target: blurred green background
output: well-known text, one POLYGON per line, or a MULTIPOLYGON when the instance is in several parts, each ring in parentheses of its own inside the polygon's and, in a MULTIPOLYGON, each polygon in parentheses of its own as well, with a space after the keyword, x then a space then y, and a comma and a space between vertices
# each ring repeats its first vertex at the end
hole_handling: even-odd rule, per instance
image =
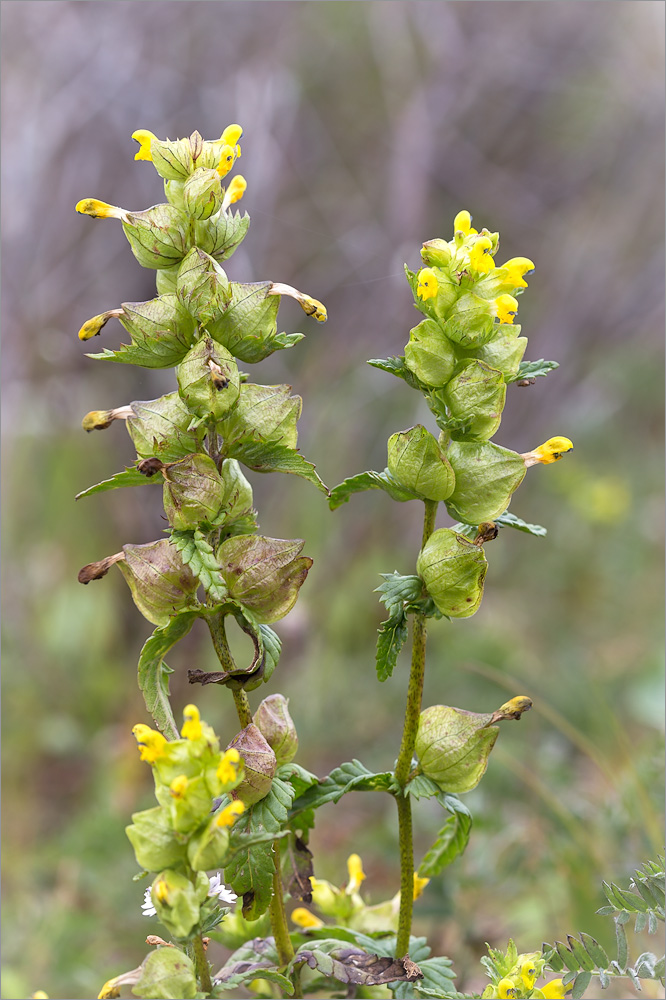
MULTIPOLYGON (((488 550, 490 568, 482 610, 471 620, 432 625, 425 701, 490 712, 513 694, 530 693, 535 709, 517 725, 505 724, 482 785, 466 797, 476 823, 466 856, 431 884, 417 906, 416 929, 456 962, 459 990, 483 988, 477 960, 487 942, 501 947, 512 934, 523 951, 582 928, 612 947, 612 922, 596 915, 602 879, 620 880, 661 847, 663 795, 662 628, 663 35, 664 5, 639 2, 281 2, 3 2, 4 651, 3 692, 3 998, 23 998, 42 988, 52 997, 95 997, 104 980, 140 963, 151 924, 139 913, 143 890, 124 828, 132 811, 152 805, 150 770, 139 762, 130 727, 147 718, 135 679, 135 662, 150 628, 134 608, 119 572, 85 589, 75 581, 79 566, 162 533, 161 491, 126 490, 73 502, 74 494, 134 460, 130 440, 118 423, 102 436, 79 430, 84 413, 172 391, 173 373, 92 363, 75 333, 91 314, 154 295, 154 274, 137 266, 119 226, 76 217, 75 201, 90 196, 138 210, 161 200, 161 183, 150 164, 134 162, 133 130, 216 138, 229 122, 241 122, 250 233, 226 269, 233 280, 285 280, 327 303, 329 322, 321 328, 286 301, 279 329, 305 331, 306 341, 248 370, 254 382, 288 382, 305 399, 299 444, 329 485, 366 468, 384 468, 387 435, 431 416, 401 382, 366 365, 366 359, 400 353, 417 318, 402 267, 418 265, 423 240, 451 236, 453 215, 462 207, 503 239, 498 260, 523 254, 537 263, 519 311, 529 359, 554 358, 562 367, 530 388, 511 388, 498 442, 522 452, 559 433, 575 439, 575 451, 562 464, 532 470, 512 505, 516 515, 548 526, 546 540, 504 530, 488 550)), ((279 626, 284 656, 267 689, 287 694, 302 743, 297 760, 320 775, 353 756, 371 768, 390 769, 399 746, 408 657, 381 687, 373 672, 379 572, 413 572, 421 531, 419 504, 395 504, 380 492, 361 495, 333 514, 311 485, 292 476, 251 476, 264 534, 302 537, 315 563, 296 609, 279 626)), ((366 897, 376 902, 398 891, 396 819, 388 797, 365 794, 322 809, 312 841, 317 876, 341 884, 353 850, 364 858, 366 897)), ((187 666, 213 666, 205 635, 196 629, 169 659, 176 712, 193 696, 184 679, 187 666)), ((238 726, 225 690, 196 691, 203 714, 227 742, 238 726)), ((416 817, 419 856, 433 838, 443 815, 424 802, 416 817)), ((120 343, 118 324, 108 325, 102 343, 120 343)))

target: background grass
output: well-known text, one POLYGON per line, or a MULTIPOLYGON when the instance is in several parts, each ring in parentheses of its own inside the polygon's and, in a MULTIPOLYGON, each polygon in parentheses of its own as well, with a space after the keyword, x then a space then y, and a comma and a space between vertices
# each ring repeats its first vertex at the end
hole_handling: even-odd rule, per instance
MULTIPOLYGON (((119 573, 84 589, 75 581, 79 566, 162 532, 160 491, 129 490, 74 502, 73 494, 134 460, 123 427, 88 436, 78 429, 84 413, 171 391, 173 374, 92 363, 75 331, 93 313, 154 295, 154 274, 137 266, 119 227, 74 216, 74 203, 87 195, 138 210, 163 199, 151 165, 132 162, 136 127, 174 138, 198 129, 211 139, 233 120, 245 126, 241 169, 248 181, 249 236, 226 268, 232 280, 285 280, 325 301, 331 318, 323 329, 285 302, 280 328, 306 332, 306 341, 248 370, 254 382, 289 382, 305 399, 299 444, 329 486, 364 468, 383 468, 387 435, 429 417, 416 393, 364 361, 401 352, 416 318, 401 265, 417 266, 423 240, 450 234, 453 216, 462 206, 502 238, 501 259, 523 254, 537 263, 519 312, 530 358, 556 358, 562 367, 530 389, 512 388, 497 441, 521 452, 558 433, 575 439, 575 452, 559 465, 531 471, 512 506, 516 514, 549 527, 546 540, 504 531, 488 550, 490 565, 483 607, 472 620, 432 625, 425 701, 488 712, 517 692, 532 695, 535 709, 517 725, 504 726, 483 784, 466 798, 476 822, 464 860, 432 882, 418 906, 416 928, 456 962, 459 990, 482 988, 477 961, 486 941, 502 947, 512 934, 523 951, 581 928, 611 947, 612 923, 596 915, 602 878, 622 881, 662 841, 662 651, 663 5, 647 2, 313 2, 40 2, 3 3, 4 635, 3 998, 25 997, 40 987, 52 997, 96 997, 102 981, 141 962, 147 925, 124 827, 131 812, 152 804, 149 770, 139 763, 130 729, 147 717, 135 683, 135 659, 150 629, 135 610, 119 573)), ((296 609, 278 627, 285 651, 268 688, 289 695, 301 742, 298 761, 321 774, 352 756, 377 769, 391 768, 399 743, 408 658, 382 687, 373 674, 378 572, 412 572, 421 531, 419 506, 366 493, 332 515, 315 489, 292 476, 252 476, 263 533, 304 538, 315 563, 296 609)), ((395 815, 383 797, 352 795, 322 810, 312 841, 317 875, 340 884, 352 850, 364 858, 367 897, 381 901, 398 888, 395 815)), ((175 710, 192 698, 183 679, 187 666, 212 664, 204 633, 196 629, 170 658, 175 710)), ((196 700, 225 742, 238 725, 225 691, 201 690, 196 700)), ((442 818, 425 803, 418 810, 417 850, 425 851, 442 818)), ((115 347, 121 337, 110 323, 102 343, 115 347)))

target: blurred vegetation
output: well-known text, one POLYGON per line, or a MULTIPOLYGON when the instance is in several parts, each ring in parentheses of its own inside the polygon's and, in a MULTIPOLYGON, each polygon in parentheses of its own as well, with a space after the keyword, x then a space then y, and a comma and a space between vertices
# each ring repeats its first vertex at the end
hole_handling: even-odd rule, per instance
MULTIPOLYGON (((415 318, 401 265, 416 265, 423 240, 450 233, 453 216, 462 207, 504 238, 500 257, 529 256, 537 265, 519 314, 532 358, 556 358, 562 367, 533 388, 512 388, 498 441, 521 452, 557 433, 573 437, 576 451, 563 464, 529 472, 514 513, 549 527, 546 540, 504 530, 490 549, 486 598, 474 620, 432 625, 425 699, 488 712, 517 692, 532 695, 535 709, 517 726, 505 726, 482 785, 466 798, 476 821, 467 855, 430 886, 417 907, 417 928, 456 962, 459 989, 479 989, 478 955, 512 935, 522 951, 582 928, 610 947, 613 923, 596 915, 602 878, 620 881, 662 843, 662 655, 663 5, 649 2, 338 2, 24 2, 3 4, 4 496, 3 997, 89 997, 109 977, 140 963, 148 931, 125 827, 131 812, 151 804, 150 771, 138 761, 130 726, 146 719, 134 667, 149 626, 137 615, 119 573, 84 589, 75 581, 79 566, 162 532, 160 491, 129 490, 73 502, 75 493, 133 460, 130 440, 116 424, 103 437, 78 430, 83 413, 170 392, 173 375, 89 362, 75 332, 91 314, 154 294, 153 272, 140 270, 115 224, 94 225, 73 215, 74 202, 89 195, 137 210, 162 200, 151 166, 132 163, 136 127, 174 138, 196 129, 213 138, 232 120, 245 126, 242 164, 253 227, 227 271, 235 280, 282 279, 319 297, 330 309, 327 327, 313 330, 295 305, 280 312, 284 330, 306 330, 307 341, 262 363, 253 380, 290 383, 305 398, 300 445, 329 485, 366 468, 383 468, 388 434, 430 416, 414 409, 415 394, 364 361, 401 352, 415 318)), ((321 774, 351 756, 380 769, 391 768, 399 743, 408 662, 380 689, 374 675, 378 572, 412 572, 421 528, 417 506, 366 493, 332 515, 316 490, 294 477, 254 476, 255 500, 266 535, 303 537, 315 563, 296 610, 279 626, 284 655, 269 688, 289 695, 301 742, 298 761, 321 774)), ((358 795, 322 810, 312 841, 317 876, 339 883, 352 850, 364 858, 367 893, 376 901, 397 890, 396 818, 380 796, 358 795)), ((195 630, 170 658, 175 706, 190 700, 184 670, 212 662, 205 635, 195 630)), ((237 729, 230 698, 208 688, 196 694, 203 715, 227 741, 237 729)), ((419 808, 417 850, 425 848, 441 817, 419 808)), ((110 325, 104 343, 120 342, 110 325)))

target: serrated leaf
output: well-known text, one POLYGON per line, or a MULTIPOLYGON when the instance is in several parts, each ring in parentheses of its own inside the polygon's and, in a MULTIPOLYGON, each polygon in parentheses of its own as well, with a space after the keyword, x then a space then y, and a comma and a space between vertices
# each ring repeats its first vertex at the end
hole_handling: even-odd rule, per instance
POLYGON ((147 709, 152 716, 158 728, 169 739, 179 739, 179 734, 174 720, 169 698, 168 675, 171 671, 165 663, 164 658, 171 648, 190 631, 194 622, 199 615, 197 611, 182 611, 165 626, 158 627, 142 648, 138 664, 138 681, 147 709))
POLYGON ((559 363, 552 361, 547 361, 543 359, 535 361, 522 361, 519 366, 517 371, 514 375, 509 374, 505 375, 505 381, 509 383, 531 378, 544 377, 551 371, 559 367, 559 363))
POLYGON ((392 615, 401 608, 405 602, 418 601, 423 595, 423 582, 419 576, 415 575, 404 576, 395 571, 390 574, 380 574, 385 582, 373 591, 380 594, 380 599, 392 615))
POLYGON ((472 824, 472 817, 469 811, 457 797, 450 795, 442 795, 439 800, 451 814, 444 825, 440 830, 434 843, 427 852, 419 867, 418 872, 421 877, 432 877, 439 874, 466 849, 469 840, 472 824))
POLYGON ((592 973, 589 971, 581 971, 576 977, 573 984, 572 995, 572 1000, 582 1000, 592 978, 592 973))
POLYGON ((510 527, 515 529, 535 536, 542 537, 547 534, 547 529, 541 525, 533 524, 524 521, 508 511, 506 511, 494 519, 494 524, 504 527, 510 527))
POLYGON ((316 809, 329 802, 337 802, 343 795, 352 790, 377 791, 388 791, 394 789, 394 778, 391 772, 372 773, 359 760, 352 760, 335 769, 315 786, 308 788, 294 803, 290 815, 290 820, 305 809, 316 809))
POLYGON ((386 621, 381 623, 378 633, 376 652, 376 669, 378 680, 382 682, 388 679, 392 674, 395 668, 398 656, 408 637, 407 619, 405 613, 401 610, 386 621))
POLYGON ((267 443, 248 441, 242 441, 232 445, 226 457, 234 458, 241 462, 254 471, 263 473, 274 472, 281 472, 287 474, 293 474, 305 479, 312 483, 325 494, 329 495, 328 489, 316 472, 314 464, 307 461, 300 453, 286 446, 267 443))
POLYGON ((390 474, 387 469, 381 473, 370 470, 346 479, 331 490, 329 502, 330 509, 334 510, 349 500, 352 494, 374 489, 381 489, 388 493, 395 501, 404 502, 413 499, 419 499, 416 495, 399 484, 390 474))
POLYGON ((75 496, 75 500, 91 495, 108 491, 113 489, 151 484, 163 485, 163 478, 159 475, 155 475, 151 477, 145 475, 141 473, 134 467, 126 467, 124 471, 116 474, 112 477, 82 491, 75 496))
POLYGON ((387 359, 370 359, 367 363, 372 366, 401 378, 411 387, 424 392, 428 392, 428 387, 424 385, 410 369, 406 364, 404 357, 400 356, 398 357, 392 356, 387 359))
POLYGON ((430 798, 441 794, 441 790, 437 784, 430 778, 422 774, 417 774, 405 787, 405 793, 411 795, 417 800, 424 798, 430 798))

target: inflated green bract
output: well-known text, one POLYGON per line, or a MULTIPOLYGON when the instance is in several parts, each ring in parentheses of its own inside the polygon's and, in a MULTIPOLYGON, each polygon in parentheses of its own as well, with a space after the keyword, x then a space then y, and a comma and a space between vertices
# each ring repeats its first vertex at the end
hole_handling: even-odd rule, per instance
POLYGON ((275 753, 278 765, 290 762, 296 754, 298 747, 298 738, 295 726, 288 710, 289 699, 277 693, 263 699, 253 717, 254 722, 275 753))
POLYGON ((421 499, 440 501, 446 500, 451 494, 455 485, 455 477, 451 466, 434 436, 423 425, 418 425, 392 435, 388 442, 388 470, 397 481, 421 499))
POLYGON ((216 260, 198 247, 192 247, 179 268, 176 280, 176 294, 183 307, 204 327, 224 310, 230 297, 229 283, 225 272, 216 260))
POLYGON ((453 468, 456 478, 455 489, 446 502, 447 509, 453 518, 469 524, 478 525, 483 521, 492 520, 507 509, 512 495, 524 478, 527 466, 520 454, 490 442, 451 441, 446 455, 453 468))
POLYGON ((240 378, 237 365, 231 354, 223 347, 206 336, 201 339, 188 353, 178 367, 176 371, 180 394, 194 413, 201 417, 211 416, 219 420, 237 404, 240 394, 240 378))
POLYGON ((410 339, 405 348, 405 363, 423 384, 436 388, 445 386, 451 377, 456 363, 456 355, 453 345, 438 323, 432 319, 425 319, 410 331, 410 339))
POLYGON ((506 396, 506 386, 502 373, 482 361, 476 360, 460 364, 442 394, 451 415, 465 426, 460 436, 468 440, 488 441, 499 427, 506 396))
POLYGON ((158 806, 132 815, 132 824, 126 827, 126 833, 133 847, 137 862, 144 870, 156 872, 184 861, 186 854, 186 846, 183 838, 179 838, 171 826, 167 812, 162 806, 158 806))
POLYGON ((217 469, 215 462, 207 454, 197 453, 188 456, 180 461, 168 464, 161 470, 164 478, 163 499, 165 512, 171 526, 179 531, 197 527, 204 520, 212 521, 219 512, 223 502, 225 493, 225 484, 217 469))
POLYGON ((164 627, 173 615, 194 603, 199 581, 184 563, 176 547, 164 538, 154 542, 138 545, 127 544, 122 548, 125 558, 117 563, 130 588, 132 597, 140 612, 153 624, 164 627))
POLYGON ((312 558, 299 556, 304 544, 302 540, 289 540, 275 539, 259 535, 235 535, 225 540, 217 550, 216 557, 231 597, 250 611, 255 621, 266 624, 279 620, 289 612, 296 602, 299 590, 312 564, 312 558))
POLYGON ((242 730, 231 742, 228 747, 237 749, 244 763, 244 778, 235 790, 235 796, 248 807, 266 796, 270 790, 277 766, 275 753, 256 725, 252 723, 242 730))
POLYGON ((417 570, 438 610, 449 617, 469 617, 477 611, 483 597, 483 586, 487 565, 483 549, 450 529, 443 528, 434 531, 421 551, 417 560, 417 570))
POLYGON ((447 706, 435 705, 421 713, 415 746, 420 771, 433 780, 444 792, 461 793, 469 791, 476 787, 486 770, 489 755, 497 738, 499 727, 487 725, 492 717, 488 714, 479 714, 447 706))

